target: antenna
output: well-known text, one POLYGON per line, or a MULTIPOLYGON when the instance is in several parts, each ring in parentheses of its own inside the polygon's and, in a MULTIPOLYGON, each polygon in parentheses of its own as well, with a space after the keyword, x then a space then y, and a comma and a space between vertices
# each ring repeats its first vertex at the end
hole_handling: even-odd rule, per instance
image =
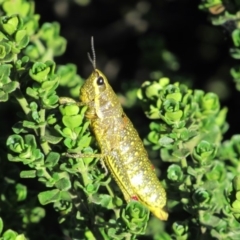
POLYGON ((89 60, 91 63, 95 71, 96 67, 96 56, 94 46, 94 39, 92 35, 91 39, 91 43, 92 57, 91 56, 89 52, 87 53, 88 55, 89 60))

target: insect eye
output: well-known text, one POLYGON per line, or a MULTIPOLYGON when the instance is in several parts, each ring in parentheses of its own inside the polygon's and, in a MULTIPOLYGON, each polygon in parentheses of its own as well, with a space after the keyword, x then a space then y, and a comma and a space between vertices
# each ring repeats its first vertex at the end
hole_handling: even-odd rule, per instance
POLYGON ((97 81, 97 85, 103 85, 104 83, 104 79, 102 77, 98 77, 97 81))

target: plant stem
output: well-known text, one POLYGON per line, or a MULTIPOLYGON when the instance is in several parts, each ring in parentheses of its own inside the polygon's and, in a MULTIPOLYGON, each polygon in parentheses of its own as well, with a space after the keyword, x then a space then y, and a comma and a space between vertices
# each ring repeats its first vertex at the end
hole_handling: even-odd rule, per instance
MULTIPOLYGON (((40 128, 41 145, 43 151, 46 156, 51 150, 51 149, 47 141, 45 140, 43 140, 44 135, 45 137, 45 132, 46 124, 43 124, 40 128)), ((40 117, 40 121, 41 123, 45 123, 45 114, 46 110, 45 109, 41 109, 39 112, 40 117)))
POLYGON ((31 110, 30 111, 29 105, 27 101, 22 94, 20 90, 21 89, 15 89, 17 90, 13 93, 16 99, 22 108, 25 114, 27 115, 29 114, 31 110))
POLYGON ((186 158, 181 158, 181 167, 186 170, 188 165, 187 162, 186 158))
POLYGON ((91 183, 92 183, 91 179, 89 177, 88 173, 88 169, 85 165, 83 161, 83 159, 79 158, 79 169, 82 169, 80 170, 82 177, 84 186, 86 186, 91 183))
POLYGON ((109 193, 111 197, 114 197, 114 194, 110 186, 108 185, 110 184, 106 184, 105 186, 109 193))
POLYGON ((44 54, 46 50, 46 49, 42 43, 39 39, 37 35, 34 39, 32 39, 33 42, 36 46, 40 54, 40 55, 44 55, 44 54))

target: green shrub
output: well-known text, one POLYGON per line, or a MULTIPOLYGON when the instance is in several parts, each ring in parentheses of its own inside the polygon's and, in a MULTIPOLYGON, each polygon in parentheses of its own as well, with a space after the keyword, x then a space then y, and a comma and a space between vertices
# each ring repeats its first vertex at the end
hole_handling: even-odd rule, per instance
MULTIPOLYGON (((59 35, 60 27, 58 23, 45 23, 39 26, 39 17, 34 10, 34 2, 25 0, 2 0, 0 6, 0 106, 17 112, 16 121, 7 135, 1 135, 0 147, 0 239, 60 239, 64 236, 73 239, 138 239, 142 234, 156 240, 183 239, 238 239, 240 235, 240 199, 239 195, 240 189, 239 164, 240 154, 240 135, 235 135, 229 140, 223 142, 223 134, 229 129, 226 121, 227 109, 220 106, 218 95, 200 90, 192 90, 182 83, 171 83, 168 78, 162 77, 158 80, 145 82, 137 92, 145 113, 150 120, 150 130, 144 143, 160 154, 157 164, 157 172, 160 166, 166 169, 162 177, 168 196, 167 206, 170 217, 166 224, 153 217, 149 217, 149 211, 136 201, 126 203, 111 177, 101 166, 99 159, 92 157, 98 151, 93 137, 89 129, 89 122, 85 119, 86 106, 68 105, 60 105, 58 91, 59 86, 69 89, 69 95, 75 96, 83 82, 82 78, 76 74, 77 70, 75 64, 56 65, 54 57, 62 55, 66 48, 66 40, 59 35), (89 154, 89 158, 69 158, 67 152, 89 154), (49 234, 44 226, 45 219, 58 229, 49 234)), ((222 25, 228 21, 236 21, 238 14, 230 14, 221 1, 203 1, 200 7, 213 13, 212 23, 222 25)), ((232 32, 233 46, 231 53, 232 57, 239 59, 240 34, 237 23, 232 32)), ((239 67, 234 67, 230 71, 239 90, 239 67)))

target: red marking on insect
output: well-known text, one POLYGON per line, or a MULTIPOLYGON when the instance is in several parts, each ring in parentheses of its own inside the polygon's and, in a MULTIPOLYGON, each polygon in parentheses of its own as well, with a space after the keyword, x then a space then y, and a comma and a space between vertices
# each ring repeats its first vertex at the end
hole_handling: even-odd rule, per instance
POLYGON ((132 196, 131 199, 137 201, 138 201, 138 197, 136 196, 132 196))
POLYGON ((155 170, 155 168, 153 164, 152 166, 152 170, 155 170))
POLYGON ((122 121, 123 119, 122 124, 122 128, 125 129, 125 127, 126 127, 128 123, 127 118, 125 114, 122 114, 122 121))

